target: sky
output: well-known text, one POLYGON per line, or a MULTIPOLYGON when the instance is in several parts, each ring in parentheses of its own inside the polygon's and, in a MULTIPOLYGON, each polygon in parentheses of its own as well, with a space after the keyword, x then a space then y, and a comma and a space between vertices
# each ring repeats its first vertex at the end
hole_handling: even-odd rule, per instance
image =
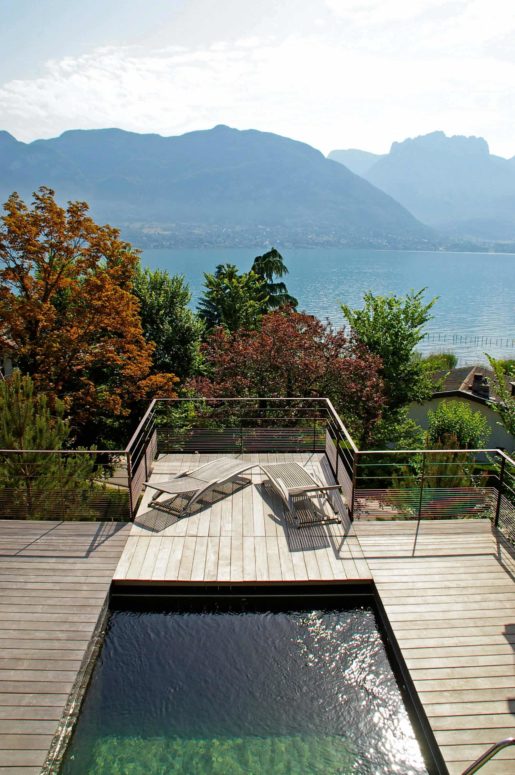
POLYGON ((133 131, 175 135, 220 124, 273 132, 304 141, 326 153, 333 149, 358 148, 384 154, 393 142, 439 130, 452 134, 484 136, 495 155, 515 157, 515 4, 507 0, 0 0, 0 127, 23 141, 57 136, 67 129, 117 127, 133 131))

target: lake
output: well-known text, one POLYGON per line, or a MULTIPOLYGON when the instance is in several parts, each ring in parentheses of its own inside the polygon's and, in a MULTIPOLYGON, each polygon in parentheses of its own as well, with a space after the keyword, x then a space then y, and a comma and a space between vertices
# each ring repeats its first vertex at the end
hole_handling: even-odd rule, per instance
MULTIPOLYGON (((427 300, 437 296, 438 300, 433 309, 433 319, 426 325, 427 337, 418 348, 424 352, 454 351, 462 363, 485 362, 485 351, 496 357, 515 357, 515 254, 429 252, 328 248, 288 248, 280 251, 290 272, 286 279, 289 292, 299 299, 299 308, 337 325, 344 323, 339 304, 343 302, 354 307, 361 307, 363 294, 369 290, 377 294, 401 294, 426 287, 427 300)), ((143 252, 142 263, 152 268, 166 269, 170 274, 183 274, 193 294, 192 306, 195 307, 202 290, 204 272, 213 272, 218 263, 234 263, 242 270, 249 270, 255 256, 264 252, 264 248, 199 248, 195 249, 148 249, 143 252)))

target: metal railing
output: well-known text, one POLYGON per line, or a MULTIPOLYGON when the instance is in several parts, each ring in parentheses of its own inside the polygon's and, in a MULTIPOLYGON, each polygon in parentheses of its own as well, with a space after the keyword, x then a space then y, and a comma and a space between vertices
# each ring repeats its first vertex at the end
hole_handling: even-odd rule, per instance
POLYGON ((243 454, 266 452, 322 452, 343 492, 352 519, 436 519, 489 517, 511 542, 515 544, 515 462, 501 450, 358 450, 351 436, 329 400, 322 398, 259 398, 192 399, 156 399, 151 402, 125 450, 109 451, 65 450, 0 450, 0 518, 87 519, 134 519, 145 483, 151 476, 155 461, 159 455, 181 453, 243 454))
POLYGON ((495 449, 481 449, 469 450, 459 449, 419 450, 375 450, 359 451, 357 455, 354 482, 354 518, 377 520, 406 519, 490 518, 513 543, 515 536, 515 462, 502 451, 495 449))
POLYGON ((128 490, 129 477, 125 451, 79 450, 29 450, 5 449, 0 451, 0 518, 21 519, 70 520, 126 520, 130 514, 128 490))
POLYGON ((515 462, 501 451, 494 449, 468 450, 359 450, 331 403, 325 398, 260 398, 190 399, 165 399, 152 402, 126 450, 130 459, 132 508, 136 506, 142 484, 151 472, 154 458, 160 454, 185 452, 242 454, 256 452, 291 452, 314 451, 325 452, 334 476, 341 485, 353 519, 419 519, 490 518, 513 543, 515 539, 515 462))
POLYGON ((131 512, 135 513, 143 482, 150 477, 154 460, 158 455, 180 453, 223 453, 236 454, 267 452, 288 452, 325 451, 330 448, 328 456, 334 475, 343 482, 350 496, 355 445, 330 401, 323 398, 263 398, 193 399, 159 399, 153 400, 125 450, 128 459, 131 512))
POLYGON ((477 772, 499 752, 505 748, 515 744, 515 737, 509 737, 493 745, 473 763, 463 771, 462 775, 473 775, 477 772))

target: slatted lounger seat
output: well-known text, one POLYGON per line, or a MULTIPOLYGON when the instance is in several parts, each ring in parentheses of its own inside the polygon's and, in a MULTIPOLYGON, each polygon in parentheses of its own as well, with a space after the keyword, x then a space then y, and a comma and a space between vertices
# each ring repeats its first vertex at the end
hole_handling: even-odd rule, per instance
POLYGON ((151 507, 179 517, 184 517, 190 513, 193 506, 201 497, 217 487, 232 481, 236 484, 245 486, 251 483, 250 479, 240 475, 257 464, 228 457, 222 457, 210 462, 190 471, 185 472, 171 479, 160 482, 145 482, 144 486, 157 490, 150 502, 151 507), (183 505, 179 508, 175 508, 175 502, 179 497, 183 505), (157 500, 162 496, 172 496, 163 501, 157 500))
POLYGON ((326 485, 318 481, 299 464, 294 462, 273 464, 262 464, 261 468, 268 477, 273 488, 282 499, 285 505, 295 522, 297 528, 317 524, 328 524, 340 522, 342 518, 334 506, 331 495, 336 490, 341 490, 340 485, 326 485), (323 503, 328 503, 333 511, 333 516, 328 515, 323 508, 323 503))

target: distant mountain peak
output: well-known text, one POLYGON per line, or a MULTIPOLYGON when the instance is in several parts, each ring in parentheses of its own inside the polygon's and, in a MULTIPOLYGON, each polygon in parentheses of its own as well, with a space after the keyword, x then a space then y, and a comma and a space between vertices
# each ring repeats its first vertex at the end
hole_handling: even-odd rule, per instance
POLYGON ((15 137, 8 132, 4 130, 0 130, 0 143, 4 144, 5 145, 11 145, 18 144, 18 142, 15 137))
POLYGON ((452 153, 456 152, 484 156, 489 154, 489 147, 487 141, 483 138, 479 136, 471 136, 457 135, 447 136, 441 129, 436 131, 399 142, 393 142, 391 147, 390 154, 402 153, 406 150, 410 150, 414 148, 437 152, 448 151, 452 153))

